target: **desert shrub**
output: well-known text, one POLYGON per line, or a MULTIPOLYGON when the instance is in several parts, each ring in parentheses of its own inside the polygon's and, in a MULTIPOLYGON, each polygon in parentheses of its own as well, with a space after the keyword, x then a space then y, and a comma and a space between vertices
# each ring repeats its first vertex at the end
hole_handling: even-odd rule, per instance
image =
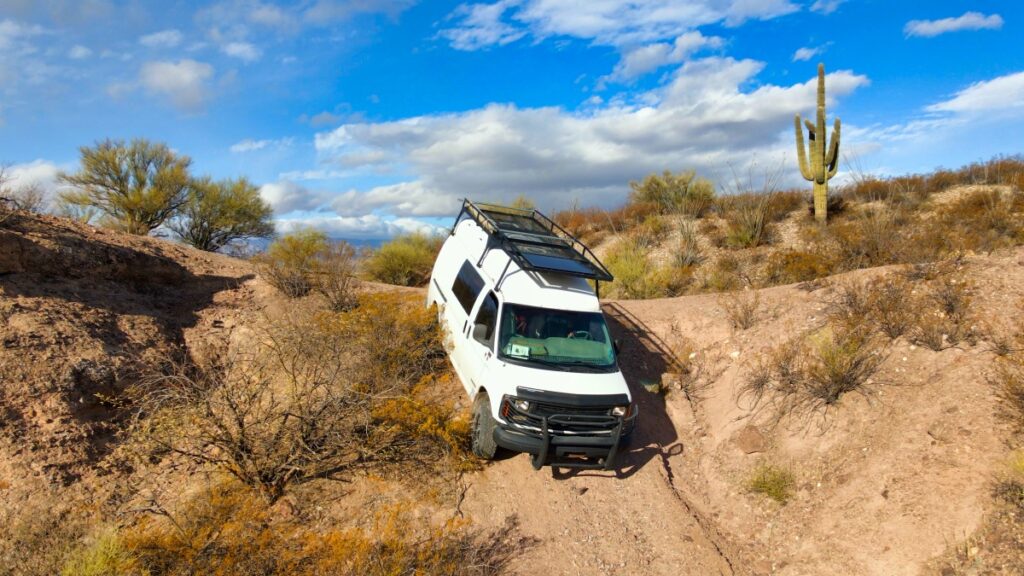
POLYGON ((14 576, 50 576, 60 573, 61 567, 72 550, 76 541, 87 531, 92 520, 83 510, 69 507, 64 500, 62 493, 44 486, 39 492, 31 494, 15 494, 15 488, 3 486, 4 502, 0 509, 0 572, 14 576))
POLYGON ((631 232, 632 236, 635 240, 637 244, 645 248, 649 248, 660 244, 670 232, 670 226, 667 220, 662 216, 655 214, 648 216, 636 227, 631 232))
POLYGON ((203 366, 171 364, 160 373, 147 377, 129 393, 139 414, 134 430, 144 454, 174 453, 228 474, 260 492, 270 503, 281 497, 288 486, 326 478, 341 478, 360 470, 385 470, 401 464, 412 472, 411 464, 438 464, 450 456, 465 461, 466 425, 448 404, 436 406, 422 392, 431 375, 444 373, 444 356, 434 316, 414 299, 396 294, 366 294, 354 310, 341 313, 296 311, 272 322, 255 350, 216 354, 203 366), (406 410, 414 410, 416 418, 398 418, 406 410), (430 426, 420 418, 430 414, 430 426))
POLYGON ((0 165, 0 226, 11 220, 17 211, 40 213, 44 211, 46 203, 45 195, 41 187, 37 184, 29 184, 11 188, 9 184, 11 178, 4 167, 0 165))
POLYGON ((795 482, 794 474, 788 469, 765 463, 757 466, 752 472, 746 483, 747 489, 754 493, 763 495, 780 504, 785 504, 791 497, 795 482))
POLYGON ((261 198, 259 188, 244 178, 214 182, 209 177, 192 180, 187 201, 180 206, 178 215, 169 222, 169 228, 183 241, 201 250, 218 252, 230 243, 253 238, 271 238, 274 234, 273 209, 261 198))
POLYGON ((829 227, 829 236, 837 248, 837 265, 844 271, 889 264, 897 262, 900 243, 898 234, 900 229, 897 213, 891 208, 867 210, 846 221, 836 223, 829 227))
POLYGON ((377 248, 365 261, 364 269, 369 278, 381 282, 403 286, 422 286, 429 280, 435 260, 443 242, 442 238, 419 233, 398 236, 377 248))
POLYGON ((834 321, 848 325, 872 325, 891 339, 898 338, 912 329, 918 321, 922 306, 921 299, 915 294, 914 287, 906 278, 900 275, 888 275, 865 282, 854 282, 840 286, 831 307, 830 315, 834 321))
POLYGON ((314 290, 324 297, 330 310, 337 312, 349 310, 357 304, 356 294, 359 286, 359 281, 356 275, 358 262, 355 248, 343 241, 327 244, 321 251, 315 254, 314 265, 311 271, 311 283, 314 290))
POLYGON ((769 243, 769 227, 777 213, 775 207, 776 194, 771 192, 766 194, 744 194, 727 197, 720 200, 719 205, 723 217, 727 224, 725 239, 726 245, 735 248, 752 248, 769 243))
POLYGON ((889 182, 873 176, 866 176, 868 177, 858 178, 853 182, 839 190, 838 193, 847 199, 854 200, 861 202, 873 202, 887 200, 891 198, 891 186, 889 182))
POLYGON ((433 574, 488 576, 504 573, 509 564, 531 541, 519 536, 516 521, 508 520, 502 529, 491 531, 474 530, 467 521, 453 520, 437 525, 417 518, 407 505, 398 505, 379 511, 372 526, 365 528, 335 528, 319 531, 293 520, 279 517, 267 503, 245 487, 231 482, 218 482, 176 506, 156 508, 155 513, 141 518, 120 533, 118 546, 133 553, 140 572, 157 576, 195 574, 268 574, 378 576, 433 574))
POLYGON ((604 262, 615 279, 609 286, 609 296, 614 298, 635 299, 645 299, 679 295, 690 281, 692 271, 687 268, 662 267, 655 264, 648 259, 646 248, 633 238, 626 238, 616 245, 604 258, 604 262))
POLYGON ((739 392, 739 397, 748 399, 754 411, 766 406, 774 412, 773 416, 776 422, 788 417, 799 421, 820 415, 824 424, 834 405, 846 394, 862 390, 884 359, 884 348, 868 324, 831 323, 824 328, 807 336, 785 343, 769 352, 748 374, 739 392))
POLYGON ((716 260, 713 265, 704 278, 703 287, 706 291, 717 292, 724 292, 738 289, 742 287, 743 283, 743 279, 741 275, 742 269, 742 265, 738 259, 730 255, 723 255, 716 260))
POLYGON ((147 234, 171 218, 187 200, 191 182, 188 171, 191 160, 172 151, 165 145, 138 139, 130 142, 107 140, 90 147, 81 147, 81 168, 76 174, 62 174, 59 180, 75 189, 60 196, 68 204, 95 208, 103 214, 107 224, 132 234, 147 234))
POLYGON ((526 210, 531 210, 536 208, 535 202, 530 198, 524 194, 519 194, 513 201, 509 207, 526 210))
POLYGON ((938 351, 974 337, 969 316, 971 298, 969 284, 962 279, 955 276, 944 276, 926 284, 920 307, 911 335, 912 340, 933 350, 938 351))
POLYGON ((284 236, 270 244, 267 251, 254 259, 260 274, 272 286, 288 297, 294 298, 304 296, 310 292, 313 287, 310 272, 315 268, 317 257, 330 248, 325 233, 310 229, 293 232, 284 236))
POLYGON ((723 309, 733 328, 741 330, 749 329, 755 325, 761 314, 761 304, 759 292, 755 291, 749 294, 741 293, 734 293, 720 298, 719 305, 723 309))
POLYGON ((946 243, 956 249, 990 252, 995 249, 1016 244, 1023 238, 1024 224, 1021 223, 1021 214, 1015 211, 1015 197, 1022 193, 1014 190, 1005 193, 997 189, 984 189, 974 191, 950 203, 939 210, 938 218, 941 223, 946 236, 946 243))
POLYGON ((681 268, 686 268, 698 265, 704 261, 703 250, 700 243, 696 225, 691 221, 684 221, 680 226, 680 238, 676 250, 673 254, 673 258, 676 265, 681 268))
POLYGON ((61 576, 104 576, 141 573, 141 566, 138 558, 125 544, 122 538, 114 530, 106 530, 93 539, 90 543, 75 550, 64 564, 60 572, 61 576))
POLYGON ((1003 416, 1013 423, 1018 433, 1024 433, 1024 361, 1018 356, 1002 359, 997 363, 992 374, 988 377, 989 383, 993 386, 1000 401, 1000 410, 1003 416))
POLYGON ((685 214, 695 218, 700 218, 710 209, 714 200, 714 185, 708 180, 698 177, 694 171, 686 171, 675 174, 667 170, 660 175, 656 174, 648 175, 642 182, 630 182, 631 191, 630 203, 655 205, 662 214, 685 214))
POLYGON ((809 281, 831 275, 833 263, 830 257, 820 252, 808 252, 789 249, 769 254, 765 267, 764 276, 770 284, 786 284, 809 281))

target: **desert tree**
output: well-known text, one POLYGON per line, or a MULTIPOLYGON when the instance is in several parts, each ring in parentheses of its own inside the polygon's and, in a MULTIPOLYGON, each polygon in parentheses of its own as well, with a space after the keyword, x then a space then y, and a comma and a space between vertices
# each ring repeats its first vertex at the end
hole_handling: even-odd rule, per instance
POLYGON ((61 200, 68 205, 94 208, 101 212, 107 223, 132 234, 145 235, 166 222, 188 201, 191 182, 188 171, 191 161, 188 157, 177 154, 161 143, 155 143, 142 139, 135 139, 129 143, 119 140, 105 140, 93 146, 80 148, 82 168, 74 174, 62 173, 58 179, 74 189, 61 194, 61 200))
POLYGON ((181 205, 179 215, 169 222, 169 228, 185 242, 201 250, 217 251, 234 241, 255 238, 269 238, 274 235, 273 210, 260 196, 258 188, 245 178, 214 181, 207 177, 193 180, 188 200, 181 205))
POLYGON ((693 170, 676 173, 667 170, 660 174, 650 174, 641 181, 630 182, 631 191, 631 201, 638 203, 647 203, 655 206, 663 213, 681 213, 697 218, 703 216, 712 205, 714 200, 714 186, 711 181, 697 176, 693 170))

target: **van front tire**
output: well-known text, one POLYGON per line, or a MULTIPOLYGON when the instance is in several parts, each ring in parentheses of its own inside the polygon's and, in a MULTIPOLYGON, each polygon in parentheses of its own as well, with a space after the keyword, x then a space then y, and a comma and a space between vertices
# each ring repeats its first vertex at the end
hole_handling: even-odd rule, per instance
POLYGON ((492 460, 496 454, 497 446, 494 436, 494 431, 496 427, 496 422, 491 412, 489 399, 486 393, 480 392, 476 397, 474 401, 471 425, 471 449, 474 455, 484 460, 492 460))

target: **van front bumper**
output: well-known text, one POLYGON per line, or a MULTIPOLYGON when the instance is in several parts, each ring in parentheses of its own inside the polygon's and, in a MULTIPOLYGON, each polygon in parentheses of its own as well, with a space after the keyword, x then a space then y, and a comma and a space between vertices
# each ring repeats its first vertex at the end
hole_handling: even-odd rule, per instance
MULTIPOLYGON (((635 405, 627 416, 594 415, 573 413, 558 413, 540 416, 530 415, 530 423, 518 423, 510 418, 507 422, 499 421, 494 431, 495 442, 505 449, 532 454, 531 463, 536 470, 547 464, 559 467, 599 469, 612 469, 619 447, 633 430, 638 414, 635 405)), ((521 422, 527 414, 510 407, 521 422)))

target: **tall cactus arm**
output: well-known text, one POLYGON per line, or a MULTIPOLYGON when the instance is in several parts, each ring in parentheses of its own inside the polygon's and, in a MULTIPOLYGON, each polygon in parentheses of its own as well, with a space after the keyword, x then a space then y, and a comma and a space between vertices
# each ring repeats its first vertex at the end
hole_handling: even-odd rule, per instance
POLYGON ((797 154, 799 167, 802 177, 808 180, 813 180, 813 175, 807 159, 807 154, 801 127, 801 119, 798 113, 794 119, 794 125, 796 138, 797 154))
POLYGON ((827 172, 827 178, 831 179, 836 173, 838 168, 839 158, 841 123, 840 118, 835 118, 833 132, 830 140, 830 144, 828 154, 826 158, 827 172))
POLYGON ((817 130, 815 124, 808 120, 804 120, 804 123, 808 131, 811 140, 816 140, 816 136, 817 130))

